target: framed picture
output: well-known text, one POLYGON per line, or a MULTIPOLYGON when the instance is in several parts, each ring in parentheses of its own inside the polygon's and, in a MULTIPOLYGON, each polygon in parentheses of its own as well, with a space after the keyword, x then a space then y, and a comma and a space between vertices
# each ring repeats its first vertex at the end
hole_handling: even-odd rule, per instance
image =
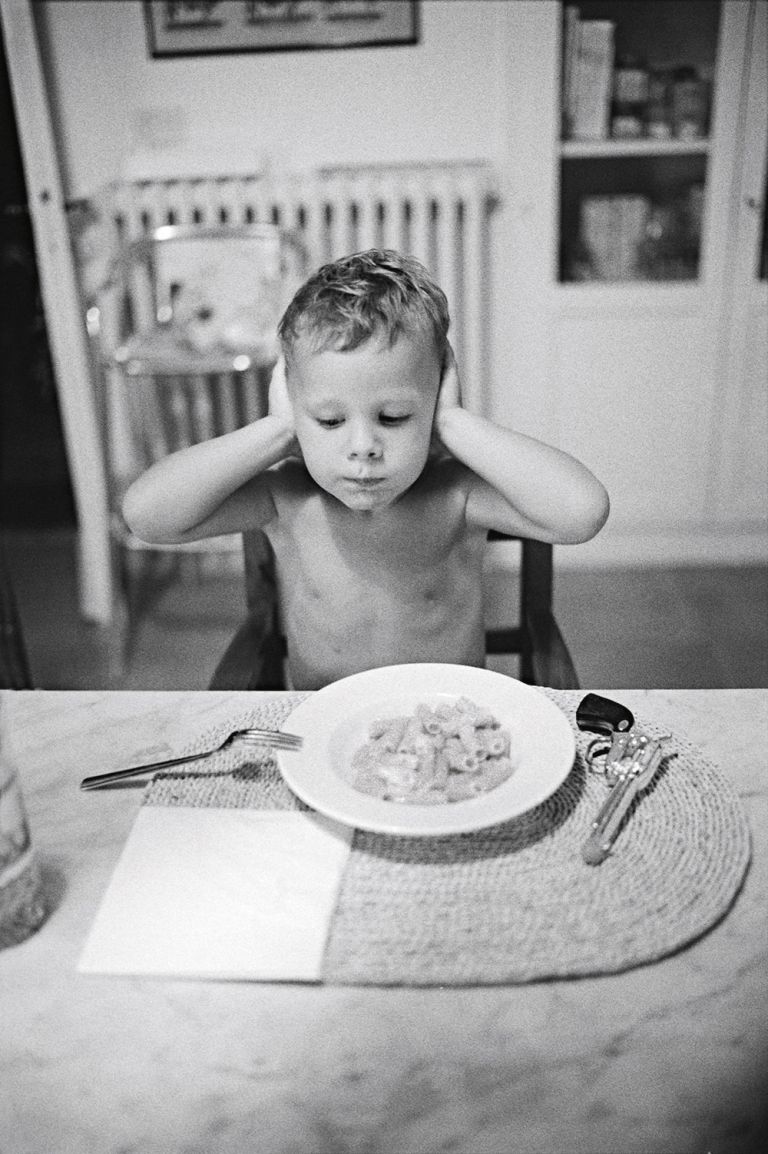
POLYGON ((144 7, 150 51, 153 58, 225 53, 343 48, 413 44, 418 43, 418 0, 145 0, 144 7))

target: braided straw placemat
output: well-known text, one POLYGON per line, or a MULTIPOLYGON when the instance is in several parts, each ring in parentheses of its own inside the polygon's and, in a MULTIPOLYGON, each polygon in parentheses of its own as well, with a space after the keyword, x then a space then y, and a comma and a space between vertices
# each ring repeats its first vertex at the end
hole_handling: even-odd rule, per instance
MULTIPOLYGON (((749 864, 750 838, 746 817, 731 782, 680 734, 665 745, 669 754, 648 790, 636 800, 611 855, 598 867, 585 865, 580 850, 608 787, 600 776, 587 771, 583 755, 594 736, 576 731, 577 757, 570 775, 552 797, 523 816, 485 830, 443 838, 406 838, 356 831, 326 945, 324 980, 335 983, 407 985, 516 983, 549 978, 617 972, 664 957, 703 934, 725 915, 737 895, 749 864)), ((144 795, 147 804, 306 809, 284 784, 270 753, 234 747, 185 772, 159 774, 144 795)), ((187 750, 209 748, 229 729, 246 724, 278 728, 306 694, 293 694, 261 702, 196 737, 187 750)), ((582 692, 541 690, 565 712, 575 730, 575 711, 582 692)), ((655 737, 664 731, 652 721, 637 717, 637 725, 655 737)))

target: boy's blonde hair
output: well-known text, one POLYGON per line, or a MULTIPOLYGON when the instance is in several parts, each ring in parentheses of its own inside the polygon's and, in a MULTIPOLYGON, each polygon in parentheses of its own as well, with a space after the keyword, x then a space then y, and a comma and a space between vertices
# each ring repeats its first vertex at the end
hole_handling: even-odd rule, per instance
POLYGON ((437 354, 441 362, 445 351, 450 320, 447 298, 423 265, 414 258, 386 249, 372 249, 350 255, 323 266, 307 280, 295 295, 282 317, 278 327, 283 353, 289 365, 296 340, 308 337, 314 352, 352 350, 374 336, 384 335, 391 347, 402 334, 427 333, 433 338, 437 354))

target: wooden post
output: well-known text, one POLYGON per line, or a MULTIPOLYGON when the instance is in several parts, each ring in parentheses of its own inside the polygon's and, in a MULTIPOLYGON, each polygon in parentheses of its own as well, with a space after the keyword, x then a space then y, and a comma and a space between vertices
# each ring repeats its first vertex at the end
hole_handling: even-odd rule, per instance
POLYGON ((77 514, 80 608, 83 616, 102 625, 110 623, 112 611, 112 587, 107 489, 101 440, 93 394, 90 362, 56 156, 56 152, 30 0, 0 0, 0 9, 17 124, 27 186, 43 303, 77 514))

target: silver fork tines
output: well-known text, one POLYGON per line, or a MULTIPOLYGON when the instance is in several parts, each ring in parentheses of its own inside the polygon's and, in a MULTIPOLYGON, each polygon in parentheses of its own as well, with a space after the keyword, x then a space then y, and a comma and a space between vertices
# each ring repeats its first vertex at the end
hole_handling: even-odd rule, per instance
POLYGON ((664 758, 663 744, 671 735, 666 735, 653 739, 641 732, 634 731, 629 734, 616 736, 606 759, 605 773, 608 780, 614 782, 592 825, 592 830, 582 849, 582 855, 587 864, 596 865, 601 863, 609 853, 619 831, 623 819, 634 797, 649 785, 664 758))
POLYGON ((297 735, 280 731, 250 727, 230 732, 217 746, 208 750, 190 753, 177 757, 88 777, 81 781, 80 788, 85 790, 96 789, 147 773, 206 758, 226 748, 236 740, 249 745, 257 745, 286 750, 299 750, 303 743, 303 738, 297 735))
POLYGON ((298 749, 302 747, 303 741, 302 737, 294 734, 275 730, 269 730, 251 727, 235 731, 229 735, 228 741, 239 739, 251 743, 265 744, 276 747, 298 749))

